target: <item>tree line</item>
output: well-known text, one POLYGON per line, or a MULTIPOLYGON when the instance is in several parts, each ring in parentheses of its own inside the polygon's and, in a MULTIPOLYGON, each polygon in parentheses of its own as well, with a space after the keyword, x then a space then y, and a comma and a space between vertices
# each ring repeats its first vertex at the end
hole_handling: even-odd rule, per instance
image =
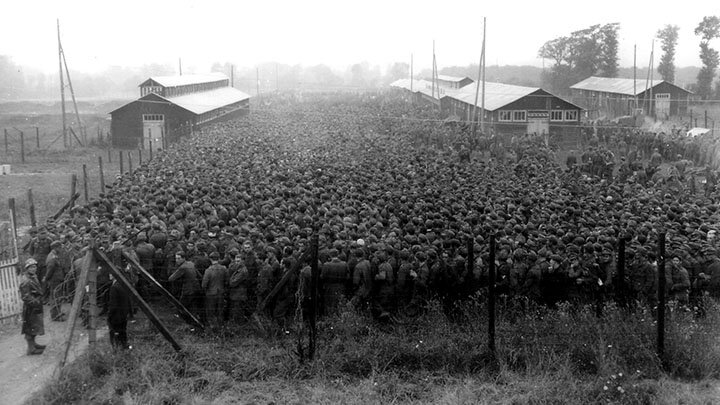
MULTIPOLYGON (((562 94, 568 93, 570 86, 591 76, 610 77, 618 77, 618 37, 619 23, 610 23, 602 25, 597 24, 545 42, 538 52, 540 58, 553 60, 553 66, 542 74, 542 85, 552 91, 562 94)), ((713 98, 720 99, 720 82, 716 82, 713 89, 716 70, 720 62, 718 51, 712 48, 710 44, 713 39, 720 38, 720 18, 716 16, 705 16, 694 30, 694 34, 700 38, 700 58, 703 66, 697 74, 696 81, 688 88, 704 100, 713 98)), ((679 26, 668 24, 657 31, 656 38, 660 40, 662 53, 657 70, 663 80, 675 83, 676 67, 674 63, 679 32, 679 26)))

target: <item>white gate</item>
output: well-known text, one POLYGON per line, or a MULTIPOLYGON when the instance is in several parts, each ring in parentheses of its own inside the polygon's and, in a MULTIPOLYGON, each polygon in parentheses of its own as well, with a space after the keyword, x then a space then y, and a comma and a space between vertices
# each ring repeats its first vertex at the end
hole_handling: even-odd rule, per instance
POLYGON ((0 248, 2 248, 2 259, 0 259, 0 323, 4 323, 13 320, 21 314, 22 310, 22 303, 19 292, 19 278, 16 270, 19 263, 16 235, 16 229, 14 221, 14 213, 11 213, 11 219, 10 223, 0 223, 0 233, 4 242, 0 248))

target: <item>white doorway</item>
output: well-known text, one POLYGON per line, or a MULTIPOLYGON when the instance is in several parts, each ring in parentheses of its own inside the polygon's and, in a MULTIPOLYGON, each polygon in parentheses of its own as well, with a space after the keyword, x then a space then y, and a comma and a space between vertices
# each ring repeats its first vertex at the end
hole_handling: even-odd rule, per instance
POLYGON ((164 130, 165 126, 163 114, 143 114, 143 137, 142 148, 146 150, 150 149, 150 144, 152 141, 152 148, 157 149, 162 148, 162 139, 164 135, 164 130))

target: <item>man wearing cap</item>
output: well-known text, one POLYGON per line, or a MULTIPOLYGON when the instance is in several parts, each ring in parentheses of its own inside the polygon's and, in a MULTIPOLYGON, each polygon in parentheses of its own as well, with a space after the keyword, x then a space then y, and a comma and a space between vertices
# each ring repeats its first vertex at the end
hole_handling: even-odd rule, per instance
MULTIPOLYGON (((110 343, 114 349, 125 349, 129 348, 128 344, 127 327, 127 322, 133 311, 133 307, 130 295, 124 286, 119 283, 111 272, 109 276, 112 283, 110 286, 108 294, 108 315, 107 320, 108 322, 110 343)), ((137 277, 130 271, 129 266, 121 269, 132 286, 137 282, 137 277)))
POLYGON ((51 240, 46 228, 42 227, 39 232, 37 237, 31 241, 28 252, 37 262, 37 275, 40 280, 44 279, 46 268, 46 259, 51 250, 51 240))
POLYGON ((349 271, 347 263, 339 259, 339 251, 334 248, 327 251, 330 257, 330 261, 323 264, 320 273, 320 278, 322 287, 324 314, 329 315, 335 315, 339 312, 341 300, 344 296, 346 284, 349 277, 349 271))
MULTIPOLYGON (((195 267, 193 262, 185 259, 185 254, 181 251, 175 253, 174 261, 178 264, 175 272, 169 276, 169 282, 179 284, 180 297, 180 301, 192 314, 196 316, 200 315, 202 306, 201 305, 202 300, 200 282, 200 276, 195 267)), ((205 319, 202 315, 200 319, 205 319)))
POLYGON ((37 261, 31 258, 26 261, 23 273, 19 284, 20 295, 23 302, 22 323, 22 329, 21 333, 24 334, 27 342, 27 355, 33 355, 42 354, 46 346, 37 344, 35 341, 36 335, 44 335, 43 306, 43 289, 37 277, 37 261))
POLYGON ((211 261, 211 266, 205 272, 202 281, 202 288, 205 293, 205 305, 207 324, 212 327, 217 327, 221 326, 222 322, 223 299, 228 281, 228 271, 226 267, 219 264, 220 255, 216 252, 212 252, 209 257, 211 261))
POLYGON ((64 322, 66 318, 61 309, 61 301, 59 295, 61 292, 59 288, 64 280, 67 269, 63 268, 63 264, 60 258, 60 251, 62 244, 58 240, 51 243, 51 250, 46 259, 46 273, 42 281, 43 285, 48 292, 49 296, 50 312, 52 321, 64 322))

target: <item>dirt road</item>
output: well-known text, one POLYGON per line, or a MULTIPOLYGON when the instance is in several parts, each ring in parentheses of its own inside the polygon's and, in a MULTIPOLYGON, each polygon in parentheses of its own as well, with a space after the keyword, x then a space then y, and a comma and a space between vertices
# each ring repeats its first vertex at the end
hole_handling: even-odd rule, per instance
MULTIPOLYGON (((26 355, 26 342, 20 332, 21 327, 19 323, 0 326, 0 405, 16 405, 24 403, 35 392, 41 389, 46 382, 50 380, 57 367, 60 355, 63 349, 62 343, 65 338, 67 322, 52 322, 49 318, 49 307, 45 306, 45 335, 36 339, 38 343, 48 345, 43 355, 31 356, 26 355)), ((70 351, 68 363, 88 348, 87 332, 78 319, 75 333, 70 351)), ((97 334, 99 341, 107 335, 107 324, 100 322, 97 334)), ((65 304, 64 309, 65 314, 69 312, 69 305, 65 304)))

